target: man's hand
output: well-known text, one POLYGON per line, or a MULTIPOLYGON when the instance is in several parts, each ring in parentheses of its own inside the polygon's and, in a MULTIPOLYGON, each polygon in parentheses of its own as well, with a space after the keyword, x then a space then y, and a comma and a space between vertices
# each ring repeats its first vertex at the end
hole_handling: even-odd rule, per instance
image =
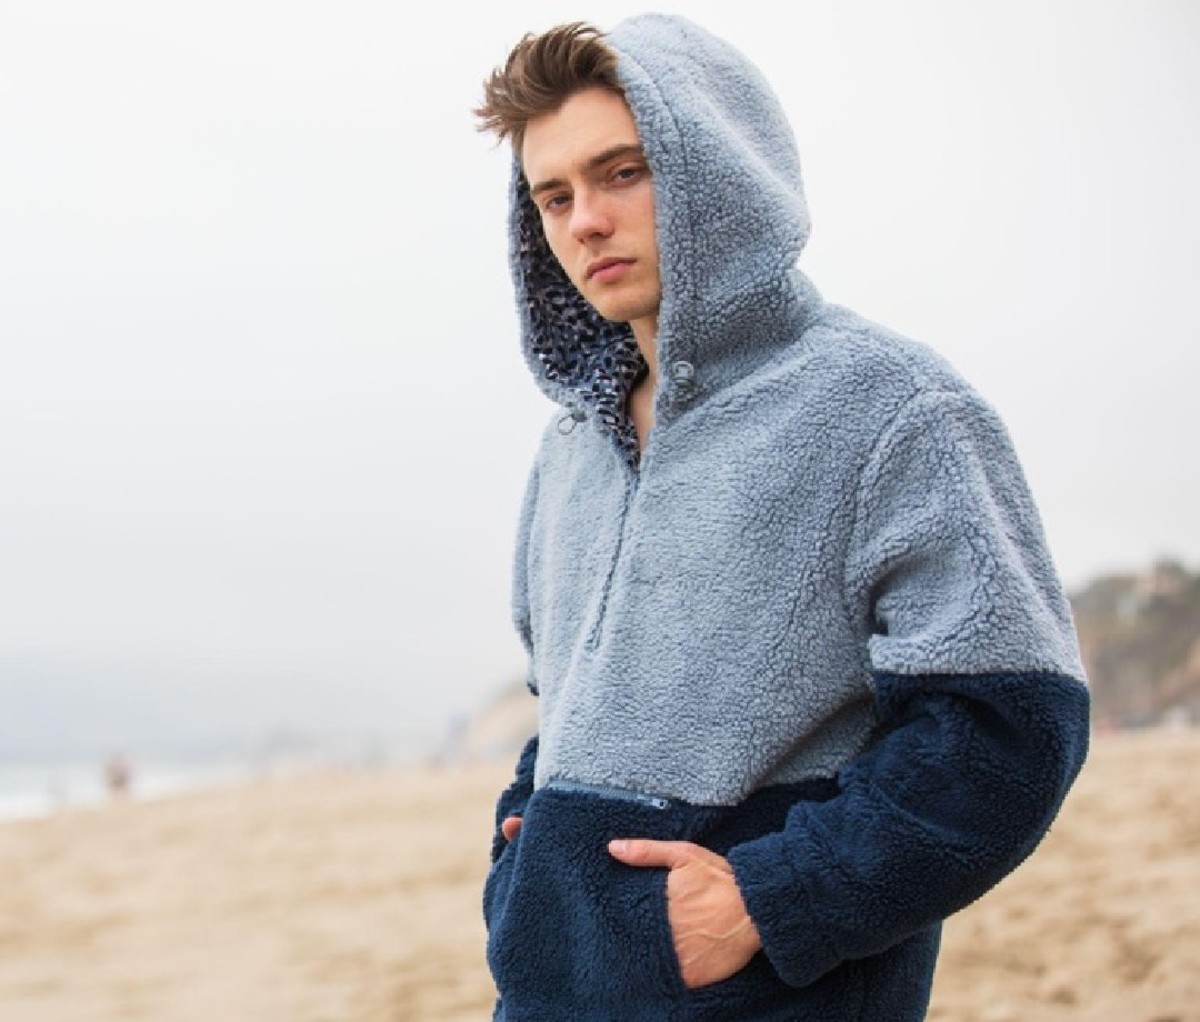
POLYGON ((512 842, 520 829, 522 822, 522 818, 517 816, 511 816, 504 819, 501 824, 501 832, 506 842, 512 842))
POLYGON ((627 865, 641 867, 667 867, 667 913, 684 982, 688 988, 700 987, 728 978, 745 966, 761 946, 759 935, 747 911, 728 862, 720 855, 689 842, 645 840, 616 840, 609 843, 609 854, 627 865))

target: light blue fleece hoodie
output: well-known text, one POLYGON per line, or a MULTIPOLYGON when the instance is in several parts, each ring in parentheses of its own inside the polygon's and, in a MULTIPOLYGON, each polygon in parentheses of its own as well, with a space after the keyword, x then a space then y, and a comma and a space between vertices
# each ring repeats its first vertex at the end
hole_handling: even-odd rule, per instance
POLYGON ((1086 753, 1088 700, 1071 620, 1027 486, 1003 425, 974 391, 934 352, 825 302, 795 266, 809 230, 796 151, 783 110, 756 69, 728 45, 679 17, 644 16, 621 23, 607 38, 653 174, 662 280, 655 424, 641 455, 624 400, 644 368, 628 326, 602 321, 570 283, 549 251, 518 166, 512 179, 511 250, 525 356, 541 388, 563 407, 546 428, 521 511, 514 574, 515 621, 528 650, 540 725, 496 811, 525 818, 511 846, 498 833, 485 894, 490 963, 500 995, 495 1017, 512 1022, 919 1020, 925 1015, 941 920, 983 893, 1022 860, 1045 832, 1086 753), (606 854, 609 838, 638 836, 695 841, 728 857, 764 948, 738 976, 699 990, 684 989, 665 914, 665 871, 628 868, 606 854))

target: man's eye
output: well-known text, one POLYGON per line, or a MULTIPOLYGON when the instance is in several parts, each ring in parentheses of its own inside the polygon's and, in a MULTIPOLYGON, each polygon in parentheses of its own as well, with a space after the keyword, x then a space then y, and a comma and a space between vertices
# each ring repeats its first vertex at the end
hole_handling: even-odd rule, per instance
POLYGON ((568 197, 560 194, 546 197, 542 205, 543 212, 557 212, 564 208, 568 203, 568 197))
POLYGON ((614 170, 613 178, 621 182, 627 182, 635 180, 641 177, 647 168, 641 165, 627 165, 619 167, 614 170))

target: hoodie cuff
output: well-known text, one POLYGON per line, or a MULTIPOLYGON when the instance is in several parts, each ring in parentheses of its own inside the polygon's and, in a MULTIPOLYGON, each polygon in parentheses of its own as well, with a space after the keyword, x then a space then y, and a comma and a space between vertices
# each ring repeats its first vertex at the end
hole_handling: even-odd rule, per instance
POLYGON ((798 874, 816 867, 805 862, 809 854, 788 841, 787 833, 777 832, 734 847, 727 856, 746 906, 761 939, 763 952, 783 981, 795 987, 807 986, 839 963, 839 958, 825 938, 798 874))

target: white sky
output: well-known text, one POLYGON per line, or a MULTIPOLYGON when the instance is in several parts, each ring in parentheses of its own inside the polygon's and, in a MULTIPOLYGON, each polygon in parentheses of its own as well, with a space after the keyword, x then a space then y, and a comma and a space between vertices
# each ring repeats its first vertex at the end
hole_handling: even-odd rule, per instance
MULTIPOLYGON (((475 133, 470 113, 482 79, 523 32, 582 17, 605 27, 646 7, 622 2, 399 5, 379 2, 0 2, 0 707, 0 753, 72 737, 62 707, 89 714, 77 734, 114 743, 139 713, 191 738, 266 722, 412 732, 474 707, 522 661, 507 618, 508 568, 517 499, 548 406, 519 357, 504 252, 506 153, 475 133)), ((941 349, 999 409, 1015 437, 1067 584, 1171 554, 1200 564, 1200 488, 1196 467, 1200 252, 1200 6, 1190 0, 1002 2, 812 0, 806 3, 658 3, 725 35, 757 61, 777 87, 798 135, 815 232, 802 264, 827 297, 941 349)))

